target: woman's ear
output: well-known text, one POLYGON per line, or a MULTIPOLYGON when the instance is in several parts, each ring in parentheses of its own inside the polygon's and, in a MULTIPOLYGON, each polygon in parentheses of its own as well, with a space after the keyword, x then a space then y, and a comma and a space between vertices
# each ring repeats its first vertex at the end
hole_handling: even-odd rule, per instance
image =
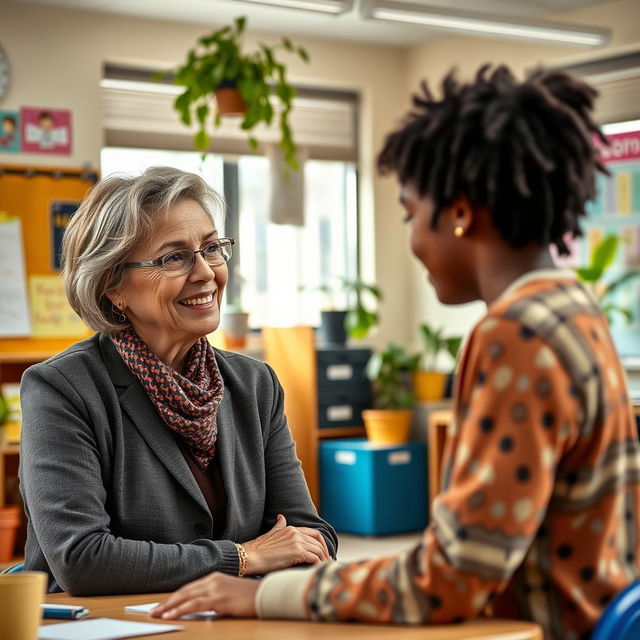
POLYGON ((466 236, 471 230, 475 220, 476 212, 466 196, 459 196, 449 208, 454 235, 459 238, 466 236))
POLYGON ((108 298, 112 305, 120 310, 126 309, 126 301, 122 293, 119 289, 111 289, 106 291, 104 295, 108 298))

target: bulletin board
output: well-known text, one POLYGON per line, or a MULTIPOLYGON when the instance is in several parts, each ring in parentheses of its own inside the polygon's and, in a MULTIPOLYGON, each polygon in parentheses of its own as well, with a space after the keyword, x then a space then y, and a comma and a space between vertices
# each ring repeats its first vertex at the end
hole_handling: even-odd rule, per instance
POLYGON ((89 334, 88 330, 75 315, 62 295, 62 280, 59 273, 59 248, 65 227, 80 202, 98 178, 96 173, 82 170, 0 165, 0 211, 20 221, 28 301, 32 320, 30 337, 0 337, 0 359, 11 362, 13 353, 16 361, 37 360, 63 349, 73 342, 89 334))
MULTIPOLYGON (((589 204, 588 216, 583 226, 584 236, 578 243, 577 255, 581 264, 586 264, 593 246, 608 234, 616 234, 623 238, 615 261, 604 278, 608 280, 629 270, 640 270, 640 130, 608 136, 609 146, 602 148, 602 159, 611 175, 598 175, 597 198, 589 204)), ((615 302, 631 312, 632 318, 630 322, 618 314, 613 315, 611 329, 618 351, 625 356, 640 356, 640 276, 618 290, 615 302)))

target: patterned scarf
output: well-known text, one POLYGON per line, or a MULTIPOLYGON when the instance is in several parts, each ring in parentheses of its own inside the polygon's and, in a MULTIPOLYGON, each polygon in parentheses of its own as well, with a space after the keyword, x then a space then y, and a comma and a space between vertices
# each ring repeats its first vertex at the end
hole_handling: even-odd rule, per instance
POLYGON ((112 335, 111 339, 124 362, 141 383, 165 423, 189 446, 201 467, 206 470, 214 456, 217 435, 216 414, 223 397, 224 386, 211 345, 205 337, 200 338, 189 351, 186 374, 183 376, 162 362, 130 326, 129 327, 112 335))

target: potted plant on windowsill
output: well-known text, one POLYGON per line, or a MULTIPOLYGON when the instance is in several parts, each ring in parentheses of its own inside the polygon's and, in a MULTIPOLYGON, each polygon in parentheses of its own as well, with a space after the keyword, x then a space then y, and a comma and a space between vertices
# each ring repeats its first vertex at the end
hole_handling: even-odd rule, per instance
POLYGON ((420 333, 424 348, 419 369, 414 373, 413 380, 414 389, 419 402, 439 401, 444 397, 449 374, 438 370, 438 358, 442 352, 448 353, 455 363, 462 338, 458 336, 445 337, 443 328, 437 329, 426 324, 420 324, 420 333))
POLYGON ((344 346, 348 336, 357 339, 363 339, 378 325, 379 319, 378 313, 370 308, 365 302, 365 298, 368 294, 377 301, 382 300, 382 293, 378 287, 364 282, 358 278, 352 279, 341 277, 339 281, 339 286, 333 290, 327 284, 316 288, 330 298, 339 291, 346 293, 348 301, 346 309, 336 309, 328 304, 321 312, 321 324, 319 330, 319 335, 321 342, 331 345, 344 346))
MULTIPOLYGON (((204 153, 211 143, 207 125, 212 122, 215 129, 219 126, 223 115, 241 115, 240 127, 248 132, 261 123, 270 126, 275 115, 271 95, 279 102, 278 118, 281 135, 280 142, 287 163, 293 168, 298 168, 295 154, 296 148, 289 122, 289 118, 296 90, 288 83, 286 67, 278 58, 279 49, 298 56, 307 63, 309 59, 306 50, 293 44, 288 38, 282 38, 279 44, 271 46, 259 44, 257 50, 251 53, 242 53, 241 42, 246 23, 244 16, 235 19, 233 26, 226 26, 200 38, 195 48, 189 51, 185 63, 176 70, 173 81, 186 89, 175 99, 174 106, 184 124, 190 126, 195 121, 198 128, 194 138, 195 147, 204 153)), ((248 141, 253 150, 258 146, 257 139, 249 134, 248 141)))
POLYGON ((362 414, 368 439, 372 442, 384 444, 397 444, 407 442, 409 437, 415 397, 411 384, 411 375, 418 367, 420 355, 407 353, 403 348, 390 343, 385 350, 374 353, 367 364, 366 375, 373 383, 375 408, 364 410, 362 414))

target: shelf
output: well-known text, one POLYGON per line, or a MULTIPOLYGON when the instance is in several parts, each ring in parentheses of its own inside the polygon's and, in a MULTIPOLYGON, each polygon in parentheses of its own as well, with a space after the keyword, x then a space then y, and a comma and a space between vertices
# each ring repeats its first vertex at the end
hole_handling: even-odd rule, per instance
POLYGON ((0 364, 7 363, 33 363, 42 361, 66 349, 72 344, 84 337, 88 337, 91 334, 87 334, 87 336, 58 338, 0 338, 0 364))
POLYGON ((365 427, 340 427, 334 428, 318 429, 318 437, 321 439, 337 438, 360 437, 365 437, 365 427))
POLYGON ((5 455, 18 455, 20 450, 20 444, 10 443, 12 444, 5 444, 0 447, 0 454, 5 455))

